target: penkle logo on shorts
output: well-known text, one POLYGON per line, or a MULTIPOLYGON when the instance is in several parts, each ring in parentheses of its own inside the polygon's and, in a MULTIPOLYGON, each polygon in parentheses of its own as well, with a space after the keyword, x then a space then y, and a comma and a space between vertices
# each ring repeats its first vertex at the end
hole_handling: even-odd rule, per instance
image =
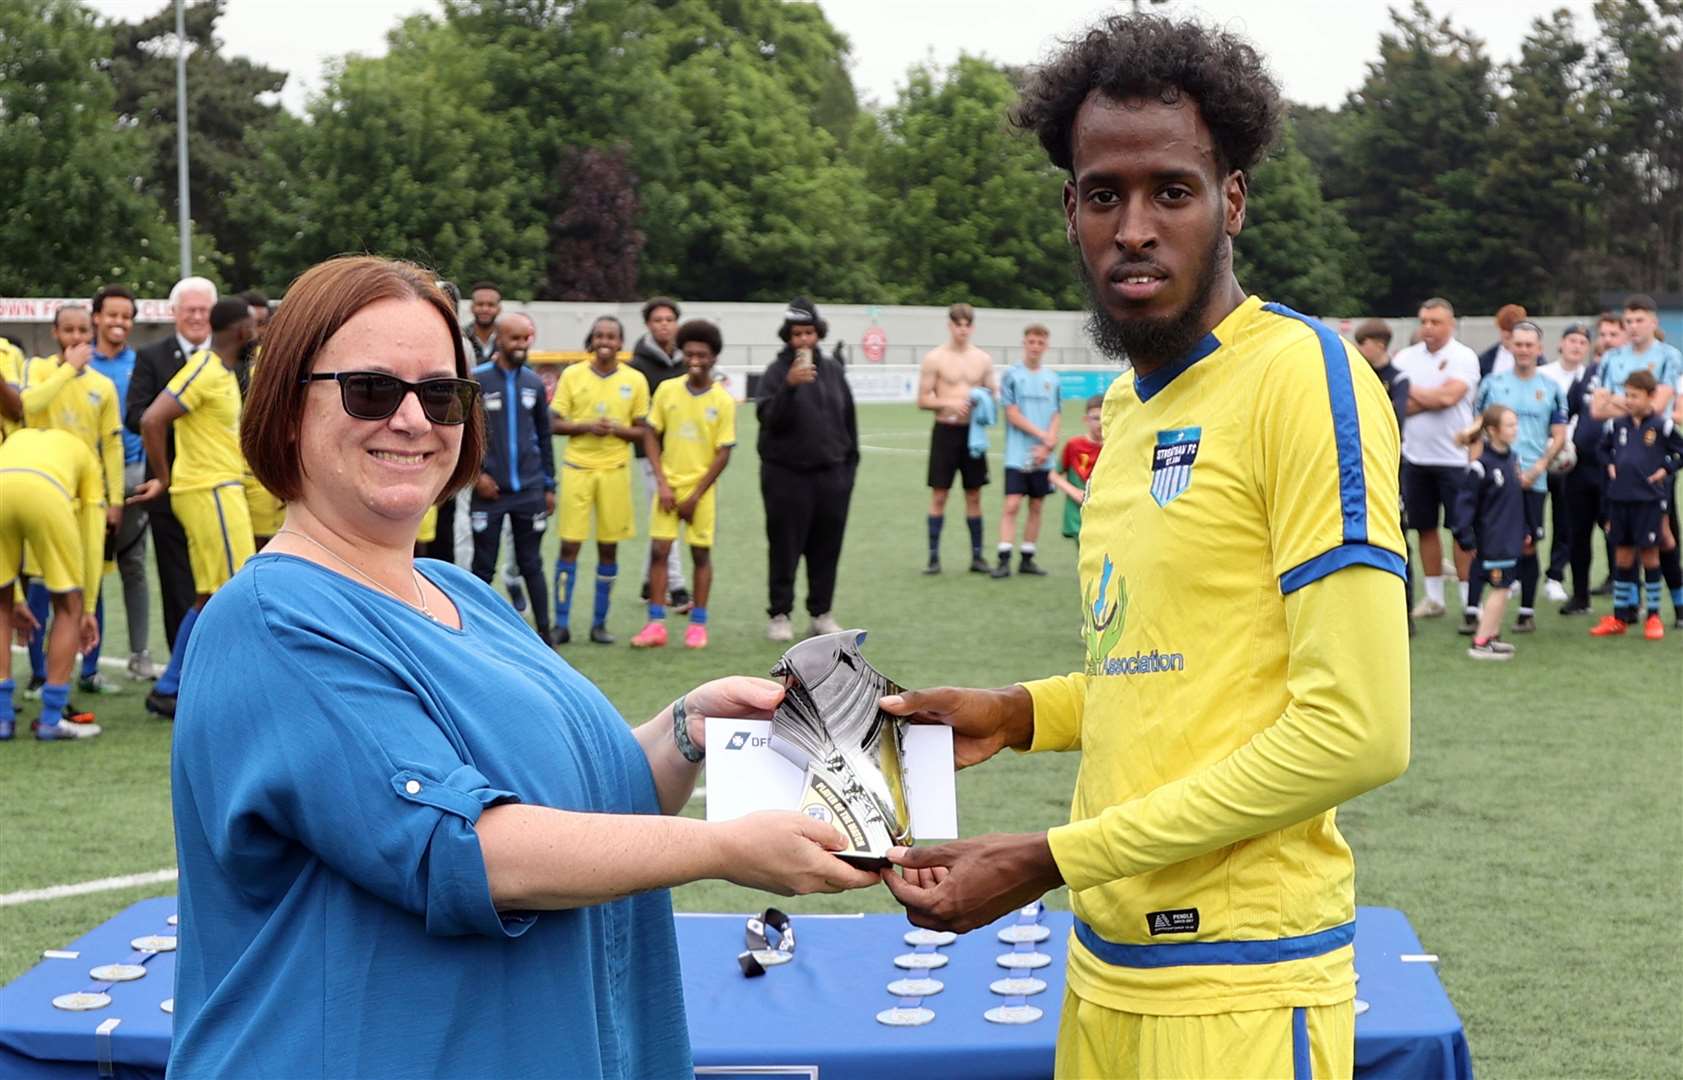
POLYGON ((1090 676, 1133 676, 1185 670, 1185 660, 1182 653, 1167 653, 1156 649, 1120 656, 1111 656, 1123 634, 1129 601, 1125 578, 1117 572, 1108 554, 1104 559, 1095 591, 1091 583, 1083 588, 1083 634, 1086 646, 1085 673, 1090 676))

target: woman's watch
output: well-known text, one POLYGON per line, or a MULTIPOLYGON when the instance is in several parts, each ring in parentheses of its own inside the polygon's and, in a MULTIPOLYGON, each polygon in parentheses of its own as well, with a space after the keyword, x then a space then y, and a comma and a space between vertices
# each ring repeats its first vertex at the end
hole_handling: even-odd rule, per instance
POLYGON ((674 740, 679 751, 686 761, 693 763, 700 763, 705 758, 705 748, 694 743, 688 731, 685 696, 680 696, 672 705, 674 740))

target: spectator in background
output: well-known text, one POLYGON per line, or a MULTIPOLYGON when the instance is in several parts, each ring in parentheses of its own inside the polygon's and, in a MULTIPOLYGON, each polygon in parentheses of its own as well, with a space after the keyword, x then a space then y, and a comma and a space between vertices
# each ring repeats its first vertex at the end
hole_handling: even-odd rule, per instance
MULTIPOLYGON (((125 505, 126 499, 146 476, 141 436, 125 429, 122 434, 124 456, 123 491, 113 504, 121 507, 121 516, 111 543, 122 582, 129 651, 127 671, 134 679, 155 680, 160 673, 149 653, 150 617, 150 591, 145 562, 149 515, 144 505, 125 505)), ((136 360, 136 351, 127 344, 137 308, 134 293, 123 285, 106 285, 92 298, 92 315, 95 337, 90 365, 115 385, 118 403, 125 403, 136 360)))
MULTIPOLYGON (((1600 419, 1615 421, 1630 414, 1623 391, 1630 375, 1642 369, 1656 380, 1648 404, 1654 414, 1663 417, 1671 411, 1673 394, 1683 375, 1683 353, 1658 337, 1657 306, 1652 297, 1635 293, 1626 300, 1623 321, 1626 343, 1604 355, 1602 385, 1592 400, 1592 413, 1600 419)), ((1676 503, 1675 474, 1665 480, 1660 502, 1663 510, 1661 542, 1658 547, 1658 571, 1667 586, 1674 611, 1674 628, 1683 629, 1683 569, 1678 550, 1679 523, 1676 503)))
MULTIPOLYGON (((1610 571, 1614 564, 1613 550, 1609 539, 1607 546, 1608 580, 1604 582, 1605 589, 1592 590, 1589 584, 1594 537, 1597 530, 1606 527, 1602 509, 1605 474, 1599 455, 1599 446, 1605 425, 1590 414, 1594 391, 1600 386, 1602 366, 1599 358, 1593 358, 1581 367, 1581 375, 1566 391, 1569 431, 1577 462, 1563 478, 1572 583, 1570 598, 1560 611, 1562 615, 1588 614, 1591 609, 1591 596, 1611 591, 1610 571)), ((1575 331, 1587 341, 1587 328, 1579 323, 1568 327, 1562 342, 1563 355, 1575 331)))
MULTIPOLYGON (((171 336, 137 350, 129 388, 125 397, 124 424, 128 431, 141 436, 141 417, 189 357, 207 345, 211 335, 210 312, 217 299, 216 285, 202 277, 188 277, 176 283, 170 294, 176 331, 171 336)), ((196 600, 187 536, 173 513, 167 495, 146 504, 160 586, 166 640, 173 651, 179 627, 196 600)), ((166 462, 146 460, 145 478, 154 479, 160 466, 167 467, 174 458, 173 432, 165 441, 166 462)))
POLYGON ((1617 311, 1605 310, 1598 316, 1595 343, 1595 356, 1598 361, 1609 351, 1621 347, 1627 342, 1622 318, 1617 311))
MULTIPOLYGON (((471 533, 468 507, 472 497, 472 484, 448 496, 442 504, 433 508, 424 519, 421 531, 428 538, 418 546, 417 556, 432 558, 462 566, 471 565, 471 533)), ((459 319, 462 296, 454 282, 438 278, 435 282, 459 319)), ((470 358, 476 354, 470 342, 471 335, 468 326, 457 325, 470 358)))
MULTIPOLYGON (((1570 466, 1550 470, 1548 477, 1548 495, 1551 537, 1545 580, 1545 594, 1551 602, 1564 602, 1569 599, 1564 584, 1565 571, 1570 558, 1571 528, 1566 487, 1570 466)), ((1585 376, 1588 368, 1585 362, 1589 352, 1589 331, 1583 323, 1573 323, 1564 330, 1559 343, 1557 360, 1541 366, 1538 371, 1557 385, 1566 404, 1569 442, 1572 438, 1571 427, 1570 392, 1585 376)))
POLYGON ((982 556, 983 532, 981 490, 989 481, 986 452, 977 453, 971 445, 972 413, 978 392, 991 395, 999 389, 990 354, 971 343, 975 314, 972 305, 957 302, 948 308, 948 342, 929 351, 921 360, 917 403, 919 408, 934 412, 927 477, 931 498, 927 521, 928 559, 924 574, 940 574, 940 539, 943 528, 945 508, 955 475, 962 481, 971 552, 970 572, 988 574, 993 570, 982 556))
POLYGON ((832 613, 836 576, 859 458, 857 423, 853 398, 841 364, 823 356, 819 344, 829 329, 811 300, 798 296, 787 307, 777 334, 785 345, 761 377, 756 409, 760 424, 757 442, 768 545, 768 638, 776 643, 792 641, 795 572, 803 555, 806 561, 811 636, 841 630, 832 613))
MULTIPOLYGON (((1354 338, 1358 350, 1368 362, 1385 387, 1395 414, 1400 434, 1406 421, 1410 385, 1409 380, 1392 361, 1389 351, 1392 333, 1388 323, 1381 319, 1367 319, 1355 329, 1354 338)), ((1408 560, 1408 577, 1405 603, 1411 604, 1413 595, 1412 560, 1408 560)), ((1407 523, 1406 512, 1403 517, 1404 539, 1406 545, 1407 523)), ((1412 618, 1409 623, 1410 637, 1415 633, 1412 618)))
POLYGON ((486 416, 487 444, 470 507, 474 541, 473 573, 488 584, 494 576, 505 519, 510 527, 515 560, 530 599, 537 631, 546 642, 552 637, 541 552, 545 524, 556 508, 556 481, 549 408, 541 379, 527 367, 527 355, 535 335, 535 323, 522 312, 501 315, 496 332, 497 346, 493 362, 476 367, 472 374, 481 387, 480 399, 486 416))
POLYGON ((481 280, 473 284, 470 290, 470 301, 471 322, 463 328, 464 337, 472 352, 475 365, 491 362, 496 346, 496 325, 502 310, 502 294, 499 286, 492 282, 481 280))
MULTIPOLYGON (((1453 537, 1469 535, 1460 516, 1464 504, 1458 495, 1467 470, 1468 456, 1455 437, 1475 422, 1472 402, 1480 380, 1478 355, 1455 338, 1455 317, 1452 305, 1442 297, 1425 300, 1419 311, 1419 342, 1398 353, 1393 362, 1409 383, 1408 414, 1402 429, 1402 499, 1405 518, 1420 537, 1420 554, 1426 595, 1412 611, 1414 617, 1440 617, 1445 613, 1443 581, 1444 557, 1439 530, 1440 520, 1453 537)), ((1461 603, 1465 606, 1473 552, 1456 545, 1453 566, 1459 582, 1461 603)))
MULTIPOLYGON (((631 366, 642 373, 648 385, 651 399, 662 382, 684 376, 688 369, 676 340, 681 312, 676 300, 661 296, 646 301, 641 309, 646 332, 639 337, 631 352, 631 366)), ((670 544, 666 578, 669 597, 650 596, 649 563, 655 543, 652 539, 642 567, 642 599, 657 604, 668 604, 677 613, 687 612, 690 602, 679 544, 670 544)), ((643 441, 632 444, 639 478, 638 506, 646 508, 650 505, 657 486, 643 441)))
POLYGON ((1059 440, 1061 397, 1058 375, 1043 368, 1041 362, 1049 341, 1049 328, 1036 322, 1023 330, 1023 360, 1009 367, 1002 378, 1000 392, 1006 427, 1005 452, 1005 493, 997 555, 998 562, 991 575, 996 579, 1008 578, 1016 531, 1017 515, 1025 496, 1028 506, 1018 573, 1041 577, 1048 573, 1035 562, 1044 499, 1051 491, 1052 458, 1059 440))
POLYGON ((271 313, 271 305, 266 295, 254 288, 239 294, 241 299, 245 300, 253 316, 255 337, 253 343, 254 347, 259 346, 265 329, 269 321, 271 313))
POLYGON ((1498 309, 1494 320, 1499 332, 1499 342, 1491 346, 1478 356, 1481 379, 1510 370, 1515 365, 1511 349, 1511 336, 1513 328, 1517 323, 1527 318, 1528 313, 1523 306, 1516 304, 1507 304, 1498 309))

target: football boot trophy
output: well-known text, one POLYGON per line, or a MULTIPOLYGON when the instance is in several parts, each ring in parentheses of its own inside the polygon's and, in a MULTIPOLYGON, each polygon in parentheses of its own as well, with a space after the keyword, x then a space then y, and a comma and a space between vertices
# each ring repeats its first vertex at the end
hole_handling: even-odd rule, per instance
POLYGON ((870 665, 859 651, 867 633, 858 629, 808 638, 788 650, 770 672, 788 689, 771 722, 771 748, 806 772, 800 811, 836 827, 849 843, 837 856, 869 870, 885 866, 888 848, 912 843, 904 768, 904 720, 879 709, 880 697, 900 693, 903 689, 870 665))

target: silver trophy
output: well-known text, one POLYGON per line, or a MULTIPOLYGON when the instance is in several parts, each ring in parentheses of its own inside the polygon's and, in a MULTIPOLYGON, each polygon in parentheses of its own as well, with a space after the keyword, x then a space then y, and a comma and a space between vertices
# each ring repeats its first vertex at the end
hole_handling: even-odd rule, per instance
POLYGON ((835 826, 850 843, 838 856, 864 868, 885 867, 888 848, 912 843, 904 770, 904 720, 886 713, 877 706, 882 696, 900 693, 902 689, 871 666, 858 649, 867 635, 860 629, 809 638, 788 650, 771 671, 788 689, 772 720, 771 747, 806 773, 800 811, 835 826))

